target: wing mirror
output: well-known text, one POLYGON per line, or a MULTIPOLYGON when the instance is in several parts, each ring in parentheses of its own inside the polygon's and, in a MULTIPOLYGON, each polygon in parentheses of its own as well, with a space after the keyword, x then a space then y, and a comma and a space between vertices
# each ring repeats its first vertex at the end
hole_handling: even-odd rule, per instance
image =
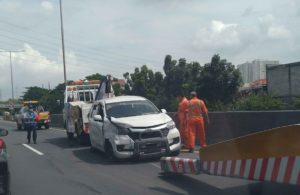
POLYGON ((0 137, 5 136, 9 135, 8 134, 8 131, 4 129, 0 129, 0 137))
POLYGON ((101 115, 94 115, 93 117, 94 121, 103 121, 103 119, 101 115))
POLYGON ((165 114, 167 113, 166 109, 161 109, 161 112, 165 114))

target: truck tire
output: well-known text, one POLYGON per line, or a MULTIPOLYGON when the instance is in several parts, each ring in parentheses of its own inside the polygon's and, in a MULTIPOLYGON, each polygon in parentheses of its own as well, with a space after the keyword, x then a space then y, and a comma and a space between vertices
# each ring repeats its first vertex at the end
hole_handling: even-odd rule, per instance
POLYGON ((89 135, 82 132, 81 133, 80 135, 77 135, 78 140, 80 145, 90 145, 91 144, 90 141, 89 135))
POLYGON ((48 128, 50 127, 48 123, 44 125, 46 129, 50 129, 48 128))
POLYGON ((69 140, 70 138, 70 140, 74 138, 74 133, 67 132, 67 136, 69 140))

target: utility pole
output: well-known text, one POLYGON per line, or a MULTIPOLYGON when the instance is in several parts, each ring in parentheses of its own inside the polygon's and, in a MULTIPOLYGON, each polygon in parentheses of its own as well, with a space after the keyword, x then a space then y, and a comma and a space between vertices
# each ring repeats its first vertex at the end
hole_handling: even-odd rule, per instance
POLYGON ((64 82, 66 86, 67 83, 66 72, 66 68, 65 55, 65 51, 64 40, 64 36, 63 23, 62 8, 62 2, 63 1, 59 0, 60 2, 60 13, 61 29, 61 34, 62 44, 63 60, 64 76, 64 82))
POLYGON ((12 55, 11 55, 12 53, 25 52, 24 50, 14 51, 10 50, 8 51, 2 50, 4 51, 0 51, 0 52, 4 52, 9 53, 10 57, 10 66, 11 80, 11 84, 12 96, 12 100, 14 100, 14 87, 13 78, 13 74, 12 59, 12 55))

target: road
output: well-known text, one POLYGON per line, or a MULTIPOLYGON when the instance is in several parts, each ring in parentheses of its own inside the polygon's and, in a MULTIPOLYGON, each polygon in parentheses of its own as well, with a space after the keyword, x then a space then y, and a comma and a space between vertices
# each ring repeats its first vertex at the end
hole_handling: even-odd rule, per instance
MULTIPOLYGON (((15 123, 6 121, 0 121, 0 127, 9 130, 9 135, 4 138, 8 147, 11 176, 11 187, 12 195, 37 195, 70 194, 74 195, 105 194, 141 194, 145 195, 150 194, 172 194, 176 195, 187 194, 223 194, 227 195, 238 194, 248 195, 249 194, 264 194, 268 195, 281 194, 300 194, 300 187, 263 182, 251 181, 240 179, 206 175, 202 174, 197 176, 181 175, 164 177, 160 176, 159 159, 138 162, 128 161, 113 163, 108 162, 103 154, 99 152, 92 153, 88 147, 80 146, 75 140, 71 141, 66 138, 65 130, 52 128, 48 130, 38 130, 38 142, 36 145, 32 144, 27 145, 23 145, 26 141, 26 131, 17 131, 15 123)), ((182 153, 181 156, 188 156, 196 158, 197 154, 192 154, 182 153)))

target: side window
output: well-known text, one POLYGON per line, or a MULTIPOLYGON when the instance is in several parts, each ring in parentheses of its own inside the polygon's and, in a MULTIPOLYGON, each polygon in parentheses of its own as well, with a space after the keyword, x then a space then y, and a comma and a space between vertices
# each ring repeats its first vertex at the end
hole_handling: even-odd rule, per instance
POLYGON ((91 118, 95 115, 97 114, 97 105, 93 105, 93 106, 90 116, 91 118))

